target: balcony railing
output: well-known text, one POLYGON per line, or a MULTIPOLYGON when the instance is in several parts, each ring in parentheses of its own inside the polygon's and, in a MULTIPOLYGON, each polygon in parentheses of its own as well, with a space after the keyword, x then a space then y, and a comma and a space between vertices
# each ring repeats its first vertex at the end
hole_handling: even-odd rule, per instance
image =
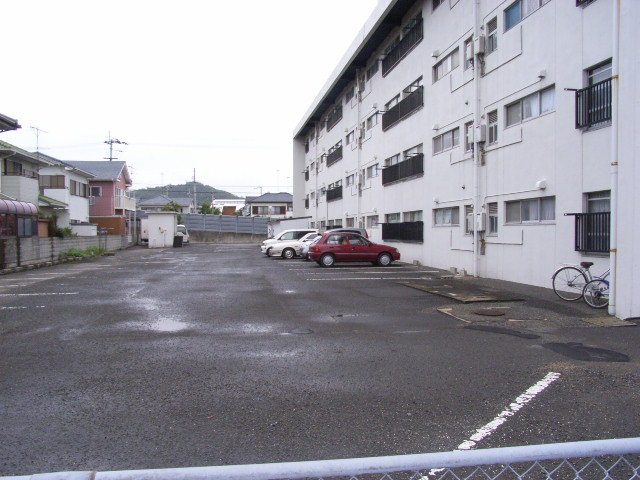
POLYGON ((382 185, 386 185, 403 179, 424 173, 424 158, 423 154, 418 154, 394 165, 384 168, 382 172, 382 185))
POLYGON ((309 169, 305 170, 304 175, 305 173, 305 181, 308 181, 309 179, 309 170, 307 170, 309 169))
POLYGON ((422 107, 424 103, 423 98, 423 86, 420 86, 413 92, 382 115, 382 128, 384 132, 408 116, 416 110, 422 107))
POLYGON ((343 114, 342 109, 342 105, 338 105, 330 112, 327 118, 327 132, 331 130, 342 118, 343 114))
POLYGON ((332 189, 327 190, 326 194, 327 196, 327 202, 335 200, 340 199, 343 197, 343 190, 342 186, 339 186, 332 189))
POLYGON ((423 38, 423 20, 420 18, 412 28, 408 31, 394 48, 388 52, 382 62, 382 75, 386 76, 423 38))
POLYGON ((390 223, 382 223, 382 239, 385 241, 408 241, 423 242, 424 223, 421 221, 414 222, 390 223))
POLYGON ((305 200, 305 209, 309 209, 309 200, 307 197, 305 200))
POLYGON ((38 173, 34 171, 26 169, 21 170, 23 171, 11 171, 11 170, 4 172, 4 174, 2 175, 9 176, 21 176, 27 178, 34 179, 38 179, 39 177, 38 173))
POLYGON ((587 128, 611 121, 612 115, 612 83, 611 79, 607 79, 576 92, 576 128, 587 128))
POLYGON ((124 195, 115 196, 115 209, 119 209, 135 211, 136 207, 135 200, 124 195))
POLYGON ((610 212, 600 212, 598 213, 570 213, 565 215, 575 216, 575 242, 574 240, 575 251, 583 252, 606 253, 610 253, 610 212))
POLYGON ((341 159, 342 159, 342 154, 343 150, 341 145, 327 154, 326 162, 328 167, 330 166, 341 159))

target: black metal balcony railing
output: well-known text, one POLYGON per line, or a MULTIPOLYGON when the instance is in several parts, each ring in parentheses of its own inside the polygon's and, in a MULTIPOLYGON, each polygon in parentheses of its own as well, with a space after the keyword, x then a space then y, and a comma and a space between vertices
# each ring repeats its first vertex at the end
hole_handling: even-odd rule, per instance
POLYGON ((342 109, 342 105, 338 105, 330 112, 327 118, 327 127, 326 125, 327 132, 331 130, 342 118, 343 114, 342 109))
POLYGON ((580 6, 585 5, 595 0, 576 0, 576 6, 580 6))
POLYGON ((309 200, 307 197, 305 200, 305 209, 308 209, 309 207, 309 200))
POLYGON ((423 96, 423 86, 420 86, 413 92, 382 115, 382 127, 383 131, 387 130, 419 108, 420 108, 424 105, 423 96))
POLYGON ((610 212, 600 212, 598 213, 575 213, 567 214, 575 217, 575 251, 583 252, 606 253, 610 253, 610 212))
POLYGON ((408 241, 423 242, 424 223, 420 220, 415 222, 389 223, 382 224, 382 239, 385 241, 408 241))
POLYGON ((423 21, 421 17, 416 23, 390 51, 386 55, 382 62, 382 75, 386 76, 423 38, 423 21))
POLYGON ((341 159, 342 159, 342 146, 341 146, 329 151, 326 158, 326 162, 328 167, 330 166, 341 159))
POLYGON ((304 175, 305 173, 305 181, 308 181, 309 179, 309 170, 307 170, 309 169, 305 170, 304 175))
POLYGON ((576 128, 586 128, 603 123, 611 121, 612 115, 612 83, 611 79, 607 79, 576 92, 576 128))
POLYGON ((327 202, 335 200, 340 199, 343 197, 343 190, 342 186, 339 186, 334 188, 327 190, 326 194, 327 196, 327 202))
POLYGON ((384 168, 382 172, 382 185, 386 185, 399 180, 424 173, 424 158, 423 154, 418 154, 394 165, 384 168))

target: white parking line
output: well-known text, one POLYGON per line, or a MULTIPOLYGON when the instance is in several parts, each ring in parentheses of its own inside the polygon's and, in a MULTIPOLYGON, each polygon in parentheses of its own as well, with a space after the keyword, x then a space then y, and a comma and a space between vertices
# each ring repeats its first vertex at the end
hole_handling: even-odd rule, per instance
POLYGON ((434 279, 425 277, 423 278, 409 277, 385 277, 387 278, 379 277, 345 277, 343 278, 307 278, 306 281, 333 281, 331 282, 340 281, 368 280, 414 280, 418 279, 423 280, 432 280, 434 279))
POLYGON ((68 293, 14 293, 0 294, 0 296, 44 296, 63 295, 75 295, 80 293, 78 292, 70 292, 68 293))
POLYGON ((45 308, 45 306, 11 306, 7 307, 0 307, 0 310, 16 310, 21 309, 40 308, 45 308))
POLYGON ((373 273, 379 275, 389 274, 390 275, 402 273, 403 274, 410 274, 421 275, 425 272, 415 272, 407 271, 403 272, 395 271, 373 271, 354 270, 350 271, 334 271, 308 272, 305 274, 312 275, 339 275, 345 273, 351 273, 349 274, 358 273, 366 274, 369 273, 373 273))

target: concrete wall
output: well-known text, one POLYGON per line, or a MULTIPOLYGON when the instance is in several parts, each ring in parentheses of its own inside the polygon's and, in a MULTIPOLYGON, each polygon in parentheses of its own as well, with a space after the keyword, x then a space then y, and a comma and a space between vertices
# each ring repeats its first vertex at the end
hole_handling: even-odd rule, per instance
POLYGON ((231 233, 221 232, 189 230, 190 238, 190 243, 204 243, 227 244, 246 244, 253 243, 258 244, 267 239, 267 235, 250 234, 242 233, 231 233))
POLYGON ((52 237, 43 238, 39 237, 28 237, 0 239, 0 270, 8 269, 14 267, 57 261, 60 254, 72 249, 83 250, 94 247, 103 248, 109 251, 113 251, 127 248, 129 244, 126 236, 104 235, 103 236, 62 238, 52 237))

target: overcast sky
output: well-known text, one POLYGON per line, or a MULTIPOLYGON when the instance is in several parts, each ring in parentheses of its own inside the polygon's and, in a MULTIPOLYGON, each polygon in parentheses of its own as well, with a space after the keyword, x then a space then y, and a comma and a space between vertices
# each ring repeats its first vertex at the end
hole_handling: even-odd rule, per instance
POLYGON ((292 132, 377 4, 377 0, 185 0, 181 1, 113 0, 106 1, 22 0, 2 3, 3 75, 0 91, 0 113, 19 120, 22 130, 0 134, 0 139, 31 151, 37 150, 62 160, 103 160, 109 156, 109 146, 103 142, 110 137, 129 143, 125 146, 114 145, 114 157, 127 162, 131 169, 135 189, 193 180, 194 168, 197 181, 244 196, 270 191, 292 191, 292 132))

